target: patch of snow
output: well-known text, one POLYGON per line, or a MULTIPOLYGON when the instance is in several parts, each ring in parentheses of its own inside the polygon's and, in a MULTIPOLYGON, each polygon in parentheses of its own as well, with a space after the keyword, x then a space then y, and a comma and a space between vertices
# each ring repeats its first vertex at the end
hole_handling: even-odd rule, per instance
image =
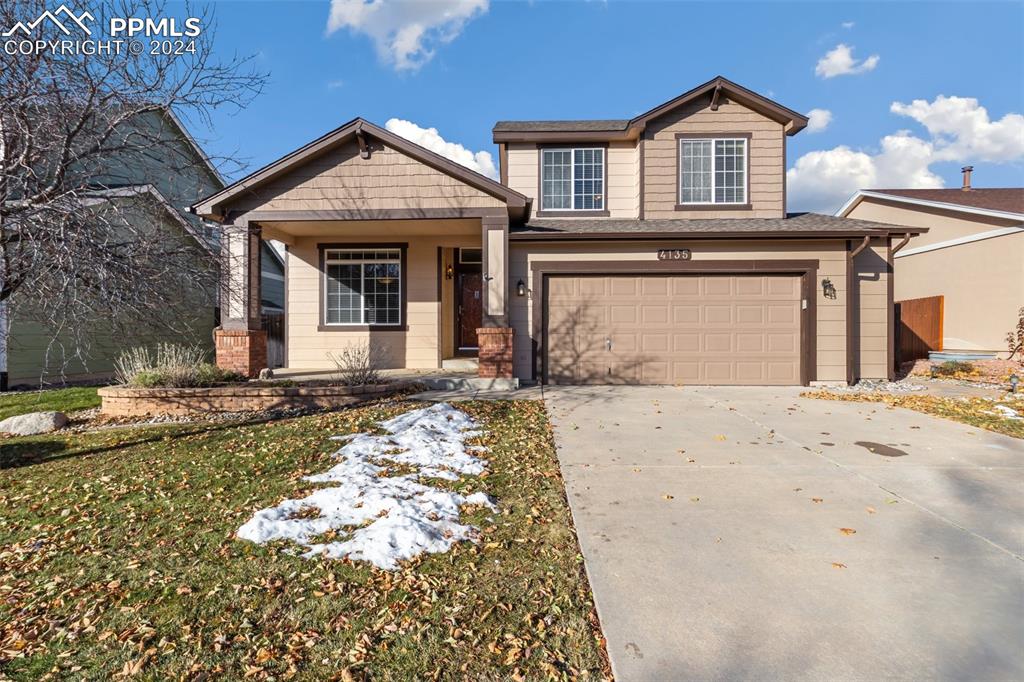
POLYGON ((1004 405, 995 405, 994 408, 999 415, 1006 418, 1017 420, 1024 419, 1016 410, 1004 405))
POLYGON ((484 461, 470 453, 485 448, 466 445, 467 440, 481 434, 474 420, 445 402, 413 411, 380 423, 385 435, 360 434, 332 438, 347 443, 334 454, 339 463, 324 473, 305 477, 310 482, 336 484, 319 490, 301 499, 290 499, 258 512, 238 530, 237 537, 259 543, 288 539, 307 548, 304 557, 324 556, 368 561, 385 570, 396 570, 399 562, 424 553, 447 552, 455 542, 475 538, 476 528, 458 522, 462 505, 476 505, 495 509, 493 500, 482 491, 463 496, 422 483, 423 478, 459 479, 461 475, 478 475, 486 470, 484 461), (383 476, 385 461, 417 468, 416 472, 398 476, 383 476), (336 541, 314 542, 315 537, 332 530, 338 533, 336 541))
POLYGON ((928 387, 918 384, 908 382, 877 380, 861 380, 851 386, 841 386, 829 387, 830 391, 841 393, 870 393, 875 392, 898 393, 909 393, 926 391, 928 387))

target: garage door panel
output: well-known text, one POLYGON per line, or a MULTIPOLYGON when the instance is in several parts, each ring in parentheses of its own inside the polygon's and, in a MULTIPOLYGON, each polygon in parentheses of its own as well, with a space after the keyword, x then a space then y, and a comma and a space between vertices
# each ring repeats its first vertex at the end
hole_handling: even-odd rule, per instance
POLYGON ((555 383, 800 384, 800 277, 785 275, 618 275, 614 276, 550 276, 548 282, 548 380, 555 383))

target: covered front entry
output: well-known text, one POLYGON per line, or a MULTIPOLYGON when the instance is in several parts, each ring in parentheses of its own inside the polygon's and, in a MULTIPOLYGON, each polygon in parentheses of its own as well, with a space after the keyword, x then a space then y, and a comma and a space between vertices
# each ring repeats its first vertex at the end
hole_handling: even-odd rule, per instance
POLYGON ((374 364, 383 369, 436 369, 461 349, 478 355, 481 378, 512 378, 512 330, 508 326, 507 232, 510 220, 524 220, 529 213, 529 200, 524 195, 361 119, 354 120, 193 206, 193 212, 222 224, 222 323, 217 335, 218 364, 254 376, 267 365, 265 336, 259 325, 259 240, 274 239, 287 245, 285 362, 289 370, 329 370, 348 349, 368 349, 374 364))

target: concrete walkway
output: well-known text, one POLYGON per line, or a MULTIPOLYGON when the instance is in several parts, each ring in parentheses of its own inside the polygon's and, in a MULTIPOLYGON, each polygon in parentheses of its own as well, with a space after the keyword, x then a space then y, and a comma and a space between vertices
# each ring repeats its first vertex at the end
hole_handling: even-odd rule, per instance
POLYGON ((1024 680, 1024 442, 933 417, 873 404, 799 399, 799 389, 704 389, 664 387, 570 387, 545 389, 567 490, 617 680, 874 680, 879 679, 1024 680))

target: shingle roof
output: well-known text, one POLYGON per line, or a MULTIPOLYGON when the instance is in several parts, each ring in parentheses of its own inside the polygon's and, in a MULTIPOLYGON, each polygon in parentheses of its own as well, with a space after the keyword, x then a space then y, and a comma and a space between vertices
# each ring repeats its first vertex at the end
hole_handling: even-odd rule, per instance
POLYGON ((493 131, 498 132, 539 132, 618 131, 625 130, 630 122, 628 119, 613 119, 609 120, 549 120, 527 121, 500 121, 495 124, 493 131))
POLYGON ((916 199, 961 205, 970 207, 1024 214, 1024 188, 978 188, 965 191, 961 189, 879 189, 865 190, 872 192, 916 199))
POLYGON ((633 235, 688 234, 711 235, 722 234, 741 236, 748 234, 755 236, 845 236, 917 233, 928 232, 926 228, 911 228, 868 221, 810 213, 795 213, 783 218, 773 219, 745 218, 713 219, 671 219, 637 220, 598 218, 554 219, 533 219, 525 224, 511 227, 510 235, 517 238, 604 235, 628 236, 633 235))

